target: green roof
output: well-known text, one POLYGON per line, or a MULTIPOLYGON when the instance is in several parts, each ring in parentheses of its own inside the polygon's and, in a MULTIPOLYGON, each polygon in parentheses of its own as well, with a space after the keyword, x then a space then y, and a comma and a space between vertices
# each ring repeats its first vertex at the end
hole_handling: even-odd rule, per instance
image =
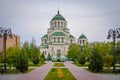
POLYGON ((54 36, 64 36, 66 35, 62 32, 55 32, 51 35, 54 36))
POLYGON ((44 38, 48 38, 48 34, 46 34, 42 37, 44 38))
POLYGON ((69 38, 74 38, 74 36, 73 35, 69 35, 69 38))
POLYGON ((83 33, 79 38, 80 39, 84 39, 82 38, 86 39, 86 37, 83 33))
POLYGON ((59 13, 59 9, 58 12, 52 19, 52 21, 55 20, 62 20, 66 21, 64 17, 60 14, 59 13))
POLYGON ((41 47, 44 48, 48 48, 48 44, 41 44, 41 47))

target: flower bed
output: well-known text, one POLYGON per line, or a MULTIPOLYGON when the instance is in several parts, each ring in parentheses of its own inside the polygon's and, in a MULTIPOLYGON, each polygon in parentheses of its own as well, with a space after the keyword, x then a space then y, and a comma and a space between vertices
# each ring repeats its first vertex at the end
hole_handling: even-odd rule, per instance
POLYGON ((54 65, 54 67, 65 67, 64 63, 60 62, 56 62, 54 65))
POLYGON ((44 80, 76 80, 76 79, 67 68, 52 68, 51 70, 45 78, 44 80))

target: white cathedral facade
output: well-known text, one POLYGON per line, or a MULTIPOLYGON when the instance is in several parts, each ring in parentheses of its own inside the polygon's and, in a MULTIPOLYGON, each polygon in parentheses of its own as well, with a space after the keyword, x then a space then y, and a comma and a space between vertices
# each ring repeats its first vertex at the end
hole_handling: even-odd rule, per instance
POLYGON ((67 22, 65 18, 61 15, 59 11, 58 11, 56 15, 51 19, 50 23, 50 27, 47 31, 47 35, 46 33, 41 39, 42 42, 41 43, 40 49, 41 53, 45 53, 44 54, 47 58, 48 53, 49 54, 53 57, 57 58, 61 58, 61 55, 63 58, 66 54, 67 55, 69 45, 75 43, 82 45, 86 44, 87 43, 87 39, 85 35, 81 34, 83 35, 79 35, 81 36, 79 37, 77 43, 74 36, 70 34, 70 32, 68 28, 67 27, 67 22))

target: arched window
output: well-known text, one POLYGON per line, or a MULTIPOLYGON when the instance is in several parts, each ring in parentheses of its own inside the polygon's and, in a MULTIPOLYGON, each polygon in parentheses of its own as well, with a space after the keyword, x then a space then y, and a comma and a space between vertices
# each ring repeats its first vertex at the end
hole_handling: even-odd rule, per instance
POLYGON ((60 42, 60 38, 58 36, 58 42, 60 42))
POLYGON ((61 27, 63 27, 63 22, 61 22, 61 27))
POLYGON ((56 26, 56 21, 55 23, 55 28, 56 26))
POLYGON ((83 39, 83 46, 85 42, 83 39))
POLYGON ((64 38, 62 36, 62 42, 64 42, 64 38))
POLYGON ((72 38, 71 40, 71 45, 72 43, 72 38))
POLYGON ((80 43, 81 45, 81 41, 80 39, 80 43))
POLYGON ((60 22, 58 22, 58 28, 60 26, 60 22))
POLYGON ((45 38, 45 45, 47 41, 45 38))
POLYGON ((54 36, 54 42, 56 42, 56 38, 54 36))

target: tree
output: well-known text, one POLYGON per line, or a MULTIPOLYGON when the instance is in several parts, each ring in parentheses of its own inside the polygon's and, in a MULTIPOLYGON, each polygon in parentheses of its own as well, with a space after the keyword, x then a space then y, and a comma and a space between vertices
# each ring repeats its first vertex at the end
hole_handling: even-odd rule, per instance
POLYGON ((34 52, 32 54, 32 61, 36 66, 39 62, 40 60, 39 56, 40 54, 39 47, 38 49, 35 45, 34 47, 34 52))
POLYGON ((26 71, 27 71, 28 67, 28 59, 23 49, 21 50, 16 54, 18 54, 16 58, 16 64, 15 65, 17 70, 18 70, 23 73, 26 71))
POLYGON ((120 42, 119 40, 116 44, 116 62, 120 64, 120 42))
POLYGON ((46 59, 44 55, 44 53, 42 53, 40 59, 41 63, 43 64, 44 63, 46 59))
POLYGON ((25 41, 22 47, 29 60, 30 61, 31 61, 32 55, 31 50, 32 52, 31 47, 31 46, 28 41, 25 41))
POLYGON ((98 72, 102 71, 103 67, 103 60, 100 54, 99 54, 97 49, 93 48, 90 56, 89 65, 89 70, 96 72, 98 72))
POLYGON ((81 56, 79 60, 79 63, 82 65, 84 65, 86 61, 84 56, 81 56))
POLYGON ((104 63, 107 68, 110 69, 111 64, 112 66, 113 60, 113 56, 111 55, 108 55, 104 56, 104 63))
POLYGON ((74 59, 79 59, 81 53, 80 52, 80 46, 77 44, 71 44, 68 49, 68 56, 67 54, 68 59, 72 59, 74 62, 75 60, 74 59))
POLYGON ((6 52, 6 60, 9 67, 11 70, 12 64, 13 66, 15 62, 16 52, 17 49, 13 47, 11 47, 7 49, 6 52))
POLYGON ((48 53, 47 59, 48 61, 52 60, 50 53, 48 53))

